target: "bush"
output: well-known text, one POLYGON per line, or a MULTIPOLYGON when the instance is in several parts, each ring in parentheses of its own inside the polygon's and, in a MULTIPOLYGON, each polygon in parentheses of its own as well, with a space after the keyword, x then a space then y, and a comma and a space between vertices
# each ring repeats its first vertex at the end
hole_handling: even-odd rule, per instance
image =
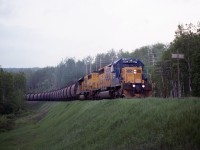
POLYGON ((14 124, 14 119, 13 121, 14 115, 12 114, 8 115, 4 115, 0 116, 0 132, 4 132, 5 131, 13 128, 14 124))

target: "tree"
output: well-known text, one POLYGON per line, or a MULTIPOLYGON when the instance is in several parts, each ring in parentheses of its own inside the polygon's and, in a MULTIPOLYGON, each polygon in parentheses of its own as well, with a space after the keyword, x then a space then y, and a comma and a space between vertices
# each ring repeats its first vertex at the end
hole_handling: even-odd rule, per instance
POLYGON ((184 97, 185 96, 189 96, 193 95, 195 96, 199 96, 200 83, 199 81, 200 73, 199 69, 197 69, 200 65, 199 66, 200 54, 200 39, 199 29, 198 25, 197 27, 192 24, 188 24, 184 25, 179 25, 177 30, 175 33, 175 39, 170 44, 168 49, 164 54, 161 61, 159 63, 163 65, 156 64, 161 68, 159 69, 166 72, 166 62, 168 62, 168 67, 170 71, 170 74, 165 73, 162 77, 164 80, 169 81, 164 84, 162 88, 167 90, 167 96, 177 96, 178 90, 177 70, 177 66, 178 64, 176 59, 172 59, 171 56, 172 53, 179 53, 184 54, 184 59, 180 59, 179 61, 180 71, 180 86, 181 90, 180 90, 184 97))
POLYGON ((24 109, 24 97, 25 93, 26 83, 25 77, 23 73, 12 73, 4 72, 2 69, 0 72, 0 109, 0 114, 6 114, 18 112, 20 110, 24 109))

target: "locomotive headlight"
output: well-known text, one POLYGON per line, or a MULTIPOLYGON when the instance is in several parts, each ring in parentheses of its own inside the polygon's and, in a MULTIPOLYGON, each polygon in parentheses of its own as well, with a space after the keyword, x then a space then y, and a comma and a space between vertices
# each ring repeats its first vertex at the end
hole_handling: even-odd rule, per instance
POLYGON ((142 88, 145 88, 145 85, 142 85, 142 88))
POLYGON ((136 70, 134 70, 134 74, 136 74, 136 70))
POLYGON ((134 89, 135 88, 135 84, 133 84, 134 89))

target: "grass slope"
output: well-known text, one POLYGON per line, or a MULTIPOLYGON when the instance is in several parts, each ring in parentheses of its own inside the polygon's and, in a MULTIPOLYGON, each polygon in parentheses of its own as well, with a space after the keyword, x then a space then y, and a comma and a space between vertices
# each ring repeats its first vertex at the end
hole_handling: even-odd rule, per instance
POLYGON ((57 150, 68 149, 136 149, 200 149, 200 100, 194 98, 178 100, 171 99, 159 99, 150 98, 146 99, 141 99, 127 100, 123 99, 115 100, 87 101, 59 102, 50 102, 34 104, 30 115, 19 118, 16 122, 16 129, 6 132, 0 134, 0 149, 22 149, 26 150, 37 149, 57 150))

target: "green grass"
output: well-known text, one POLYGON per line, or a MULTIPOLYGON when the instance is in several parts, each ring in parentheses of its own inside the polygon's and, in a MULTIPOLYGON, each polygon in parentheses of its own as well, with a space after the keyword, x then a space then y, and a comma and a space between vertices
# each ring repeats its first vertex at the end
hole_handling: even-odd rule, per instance
POLYGON ((109 149, 113 150, 120 149, 200 149, 200 100, 196 98, 190 98, 178 100, 176 99, 161 99, 150 98, 146 99, 124 99, 112 100, 90 101, 57 102, 36 103, 30 107, 32 113, 16 120, 16 128, 7 132, 0 133, 0 150, 9 149, 22 149, 26 150, 37 149, 56 150, 73 149, 109 149))

